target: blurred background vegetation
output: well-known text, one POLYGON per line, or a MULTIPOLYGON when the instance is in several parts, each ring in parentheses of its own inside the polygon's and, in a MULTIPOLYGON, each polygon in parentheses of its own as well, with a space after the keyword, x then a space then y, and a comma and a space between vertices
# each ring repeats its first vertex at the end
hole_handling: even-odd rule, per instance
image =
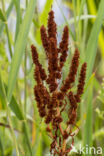
MULTIPOLYGON (((68 54, 68 58, 63 71, 63 79, 65 79, 69 69, 69 63, 73 54, 75 47, 78 47, 80 52, 80 65, 86 60, 88 64, 85 91, 83 96, 82 101, 79 105, 78 112, 77 125, 79 126, 80 130, 78 134, 75 138, 75 146, 79 151, 79 143, 83 146, 87 145, 90 146, 94 146, 97 150, 97 147, 102 147, 104 152, 104 118, 104 0, 34 0, 0 0, 0 156, 44 156, 50 156, 49 148, 51 140, 47 135, 45 130, 45 126, 44 121, 40 119, 34 98, 33 93, 33 87, 35 83, 33 79, 33 67, 30 48, 31 44, 33 44, 37 47, 39 54, 40 61, 46 69, 46 58, 41 44, 40 35, 39 29, 42 24, 47 25, 48 13, 52 7, 55 13, 55 20, 57 24, 58 32, 58 41, 60 41, 62 33, 63 27, 66 25, 68 25, 70 32, 70 41, 68 54)), ((68 155, 84 155, 72 152, 68 155)), ((98 155, 94 154, 92 151, 92 155, 98 155)), ((77 84, 76 81, 75 88, 77 84)), ((64 118, 66 117, 64 113, 64 118)))

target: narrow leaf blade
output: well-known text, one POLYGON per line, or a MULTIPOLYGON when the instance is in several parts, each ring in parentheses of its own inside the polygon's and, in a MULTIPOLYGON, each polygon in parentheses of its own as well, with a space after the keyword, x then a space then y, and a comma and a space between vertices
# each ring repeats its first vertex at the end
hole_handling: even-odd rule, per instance
POLYGON ((8 102, 10 102, 12 95, 12 94, 16 81, 19 69, 22 59, 23 53, 24 53, 26 44, 29 31, 32 20, 33 15, 35 6, 36 0, 31 0, 28 6, 24 19, 19 32, 16 42, 14 50, 14 55, 12 59, 10 71, 8 81, 8 89, 7 98, 8 102))
POLYGON ((87 82, 88 80, 91 75, 93 68, 94 64, 97 51, 97 48, 98 38, 101 28, 103 22, 104 14, 104 1, 102 0, 101 1, 99 5, 99 8, 97 17, 92 29, 92 31, 88 41, 86 52, 86 60, 88 65, 87 76, 87 82))

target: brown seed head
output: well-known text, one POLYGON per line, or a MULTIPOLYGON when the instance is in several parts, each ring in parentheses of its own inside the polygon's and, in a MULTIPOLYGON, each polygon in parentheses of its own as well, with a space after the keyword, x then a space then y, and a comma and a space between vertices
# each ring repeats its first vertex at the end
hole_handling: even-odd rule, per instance
POLYGON ((83 64, 82 65, 80 73, 79 83, 77 87, 77 94, 75 96, 77 102, 80 102, 80 98, 83 93, 84 89, 85 81, 86 73, 87 63, 86 62, 83 64))
POLYGON ((54 20, 54 12, 52 10, 49 12, 48 25, 48 35, 49 39, 52 38, 54 38, 55 40, 56 45, 57 43, 57 37, 56 39, 57 32, 56 24, 54 20))
POLYGON ((49 56, 50 48, 48 37, 46 32, 46 28, 43 26, 41 26, 40 30, 42 43, 46 53, 48 59, 49 56))

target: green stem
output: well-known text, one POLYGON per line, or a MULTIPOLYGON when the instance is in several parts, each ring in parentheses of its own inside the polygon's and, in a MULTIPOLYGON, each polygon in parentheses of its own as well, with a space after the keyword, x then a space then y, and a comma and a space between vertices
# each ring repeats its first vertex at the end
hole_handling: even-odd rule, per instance
POLYGON ((26 9, 28 5, 28 0, 26 0, 26 9))
POLYGON ((12 59, 12 50, 10 38, 9 31, 7 23, 5 24, 6 28, 6 31, 8 40, 8 44, 9 48, 10 56, 12 59))
POLYGON ((24 63, 24 83, 25 87, 24 94, 24 112, 26 118, 26 113, 27 99, 27 81, 26 77, 27 69, 26 62, 27 64, 27 50, 25 50, 25 54, 24 63))
MULTIPOLYGON (((9 49, 10 57, 12 57, 12 49, 11 44, 9 31, 7 22, 6 22, 5 23, 5 24, 7 36, 9 49)), ((6 19, 6 21, 7 21, 6 12, 5 11, 5 7, 4 0, 2 0, 2 7, 4 15, 6 19)))
MULTIPOLYGON (((26 110, 27 104, 27 81, 26 77, 27 73, 27 65, 26 67, 27 61, 27 49, 26 47, 25 52, 24 65, 24 84, 25 88, 24 93, 24 114, 26 119, 26 112, 27 108, 26 110)), ((28 0, 25 1, 26 9, 28 5, 28 0)))

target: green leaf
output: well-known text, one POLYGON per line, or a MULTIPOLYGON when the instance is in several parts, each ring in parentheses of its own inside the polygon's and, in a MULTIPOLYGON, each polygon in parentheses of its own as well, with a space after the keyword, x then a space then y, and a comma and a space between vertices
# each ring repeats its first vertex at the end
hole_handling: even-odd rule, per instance
POLYGON ((1 9, 0 10, 0 21, 1 19, 4 23, 6 20, 6 19, 1 9))
MULTIPOLYGON (((11 109, 17 117, 19 120, 24 120, 24 117, 21 110, 14 97, 15 96, 12 96, 11 101, 9 105, 11 109)), ((2 108, 5 109, 7 107, 7 103, 6 98, 7 88, 6 84, 3 83, 1 76, 1 73, 0 76, 0 99, 2 104, 2 108)))
POLYGON ((87 73, 87 82, 88 80, 91 75, 93 68, 94 64, 97 51, 97 49, 98 37, 100 32, 104 17, 104 0, 101 0, 100 4, 99 5, 98 14, 95 22, 92 29, 88 42, 86 52, 86 57, 87 67, 88 65, 87 70, 88 68, 87 73))
POLYGON ((21 110, 14 97, 12 95, 11 101, 9 105, 9 106, 19 120, 24 120, 24 117, 21 110))
POLYGON ((15 37, 15 41, 16 41, 19 30, 20 26, 20 21, 21 17, 20 10, 20 0, 14 0, 14 2, 16 10, 17 17, 16 20, 16 28, 15 37))
POLYGON ((39 18, 40 22, 40 25, 45 25, 46 27, 47 24, 48 14, 51 8, 53 1, 54 0, 47 0, 45 5, 44 9, 39 18))
POLYGON ((38 133, 37 135, 35 147, 36 148, 35 151, 35 156, 42 156, 43 154, 42 140, 42 136, 41 133, 38 133))
POLYGON ((3 143, 0 137, 0 155, 4 156, 4 154, 3 143))
POLYGON ((32 20, 33 15, 36 2, 36 0, 30 0, 29 5, 28 3, 28 8, 27 8, 25 16, 19 32, 16 42, 14 50, 14 54, 12 60, 9 74, 8 83, 8 89, 7 98, 8 102, 10 102, 12 95, 13 90, 15 86, 16 81, 19 69, 22 59, 22 57, 24 53, 27 40, 30 27, 32 20))
POLYGON ((50 139, 46 132, 42 132, 42 137, 44 141, 44 142, 49 149, 51 142, 51 137, 50 139))
MULTIPOLYGON (((40 26, 43 25, 47 26, 45 25, 47 25, 48 14, 51 8, 53 1, 54 0, 47 0, 45 4, 45 6, 40 16, 39 17, 39 24, 36 34, 36 42, 37 40, 38 44, 41 44, 40 29, 40 26)), ((37 25, 36 22, 36 20, 34 20, 35 23, 33 24, 37 25)))
MULTIPOLYGON (((90 84, 88 91, 88 94, 91 96, 88 96, 87 101, 87 112, 86 117, 87 115, 86 120, 85 127, 84 140, 84 144, 85 146, 88 145, 88 147, 92 147, 92 132, 93 128, 92 130, 93 125, 92 120, 92 116, 93 110, 91 109, 93 109, 92 105, 93 91, 93 84, 94 83, 90 84)), ((89 156, 91 156, 91 154, 86 155, 89 156)))
MULTIPOLYGON (((99 32, 100 32, 103 21, 104 15, 104 0, 101 0, 99 5, 98 14, 95 22, 92 29, 88 42, 86 52, 86 57, 87 67, 88 65, 87 70, 87 83, 89 80, 90 76, 91 76, 94 64, 97 51, 97 47, 99 32)), ((92 102, 93 92, 93 86, 92 83, 89 87, 87 95, 88 96, 87 101, 87 111, 86 115, 87 114, 85 126, 85 131, 84 136, 85 134, 84 141, 84 145, 88 144, 88 147, 91 147, 92 145, 92 117, 93 110, 91 109, 93 109, 92 104, 93 106, 92 102)), ((87 156, 91 155, 92 154, 87 154, 87 156)))
MULTIPOLYGON (((13 0, 12 0, 6 12, 6 17, 8 18, 12 10, 13 6, 13 0)), ((3 31, 4 26, 5 24, 4 23, 0 23, 0 36, 3 31)))
MULTIPOLYGON (((13 95, 11 101, 9 105, 11 109, 16 116, 19 120, 24 120, 24 117, 20 108, 13 95)), ((1 75, 0 78, 0 98, 3 110, 4 109, 6 108, 6 102, 4 90, 5 88, 6 93, 7 91, 7 86, 2 82, 1 75), (4 85, 4 88, 3 87, 4 85)))
POLYGON ((4 91, 3 84, 1 76, 1 73, 0 75, 0 99, 2 107, 2 109, 5 109, 6 107, 6 102, 5 95, 4 91))
POLYGON ((32 151, 32 150, 29 138, 28 128, 26 122, 24 122, 23 125, 23 131, 25 135, 26 143, 27 141, 28 148, 30 152, 30 156, 33 156, 32 151))

